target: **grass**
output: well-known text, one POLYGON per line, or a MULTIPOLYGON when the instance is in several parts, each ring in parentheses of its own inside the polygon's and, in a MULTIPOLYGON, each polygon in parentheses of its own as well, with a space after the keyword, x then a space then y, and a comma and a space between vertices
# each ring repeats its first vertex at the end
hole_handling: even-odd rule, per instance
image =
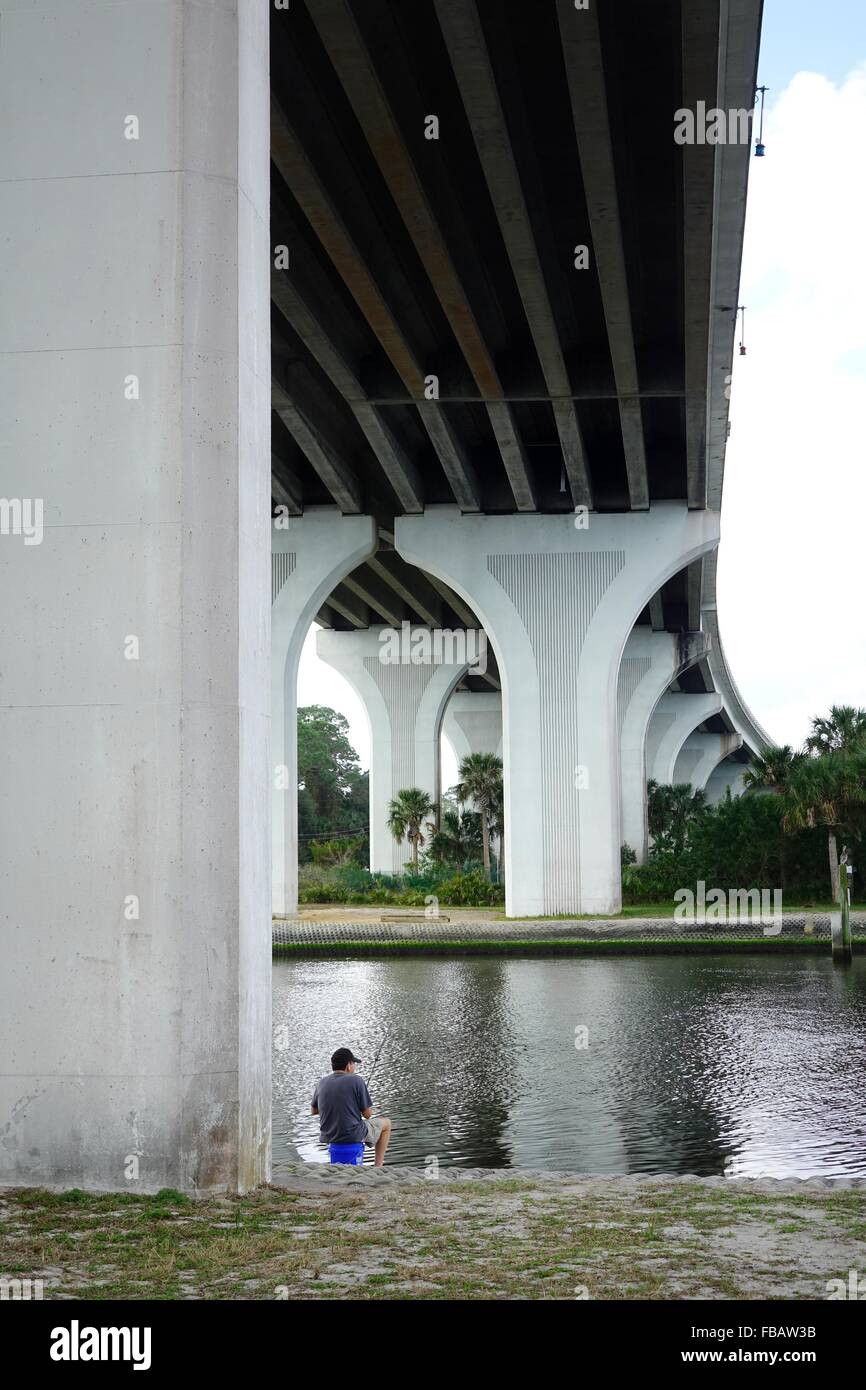
POLYGON ((761 1184, 567 1179, 505 1175, 492 1181, 381 1181, 296 1183, 295 1189, 271 1187, 243 1196, 192 1200, 169 1190, 154 1197, 17 1190, 0 1193, 0 1275, 43 1279, 48 1299, 429 1299, 805 1298, 826 1298, 826 1281, 863 1267, 864 1189, 762 1190, 761 1184))

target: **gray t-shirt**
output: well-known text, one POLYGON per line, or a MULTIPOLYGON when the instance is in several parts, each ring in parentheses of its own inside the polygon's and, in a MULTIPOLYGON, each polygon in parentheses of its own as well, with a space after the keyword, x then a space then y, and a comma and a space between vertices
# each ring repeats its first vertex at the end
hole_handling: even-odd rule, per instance
POLYGON ((318 1109, 320 1116, 320 1131, 322 1141, 331 1144, 363 1143, 366 1138, 366 1124, 361 1112, 373 1105, 364 1079, 356 1073, 333 1072, 320 1079, 312 1099, 312 1107, 318 1109))

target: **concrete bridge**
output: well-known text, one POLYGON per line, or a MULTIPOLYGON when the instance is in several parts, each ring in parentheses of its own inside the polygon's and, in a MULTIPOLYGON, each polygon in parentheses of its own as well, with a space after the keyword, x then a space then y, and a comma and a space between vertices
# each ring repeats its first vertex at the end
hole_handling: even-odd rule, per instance
POLYGON ((659 768, 720 795, 767 740, 736 692, 719 638, 714 584, 750 146, 676 143, 677 109, 753 107, 761 0, 620 0, 579 9, 569 0, 363 0, 113 2, 82 0, 72 9, 12 0, 0 49, 3 226, 0 492, 45 519, 38 540, 4 525, 0 548, 6 655, 0 670, 3 942, 0 1182, 243 1190, 268 1176, 270 1145, 270 910, 291 913, 297 889, 296 680, 301 644, 315 619, 321 651, 361 692, 373 729, 374 863, 395 863, 381 832, 382 807, 401 785, 437 788, 440 726, 460 728, 467 747, 501 746, 505 767, 507 906, 512 915, 616 911, 621 842, 645 851, 645 778, 659 768), (487 661, 383 662, 383 632, 485 633, 487 661))

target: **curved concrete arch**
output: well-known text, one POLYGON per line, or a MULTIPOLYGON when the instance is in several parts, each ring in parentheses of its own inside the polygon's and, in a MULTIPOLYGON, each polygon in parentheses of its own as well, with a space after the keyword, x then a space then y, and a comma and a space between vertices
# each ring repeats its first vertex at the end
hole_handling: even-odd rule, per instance
POLYGON ((722 697, 726 713, 734 727, 743 738, 744 744, 760 753, 774 746, 773 741, 752 715, 738 689, 729 668, 721 639, 717 607, 717 577, 718 555, 714 552, 706 557, 704 564, 703 590, 704 594, 701 607, 703 629, 707 632, 710 639, 708 662, 714 686, 722 697))
POLYGON ((743 746, 742 736, 737 733, 694 733, 685 740, 678 756, 674 771, 674 783, 689 783, 695 791, 704 791, 708 781, 718 763, 743 746))
POLYGON ((712 692, 702 694, 668 693, 659 700, 652 717, 647 739, 647 778, 663 785, 673 784, 677 760, 685 742, 703 721, 722 712, 722 700, 719 694, 712 692))
POLYGON ((506 910, 510 915, 617 911, 620 905, 620 802, 616 691, 621 655, 638 614, 668 578, 718 544, 718 515, 663 502, 643 512, 589 515, 587 528, 578 529, 571 515, 462 516, 454 507, 432 507, 421 517, 402 516, 396 522, 396 547, 405 559, 443 580, 473 607, 493 644, 502 681, 506 820, 506 910))
POLYGON ((272 909, 275 915, 289 915, 297 910, 298 843, 297 838, 297 678, 302 646, 316 613, 336 584, 377 548, 376 523, 370 516, 344 516, 332 508, 308 510, 301 521, 272 531, 271 759, 272 769, 272 909))
POLYGON ((621 792, 621 842, 634 850, 638 864, 645 861, 648 847, 646 775, 646 742, 650 721, 658 702, 676 678, 706 656, 709 644, 705 633, 677 634, 653 631, 649 628, 635 628, 629 636, 621 659, 617 685, 617 710, 619 730, 621 792))

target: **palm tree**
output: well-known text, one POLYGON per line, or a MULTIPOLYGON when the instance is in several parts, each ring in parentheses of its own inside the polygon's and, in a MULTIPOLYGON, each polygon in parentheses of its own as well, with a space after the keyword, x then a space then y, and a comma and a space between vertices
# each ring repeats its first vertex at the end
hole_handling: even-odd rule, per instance
MULTIPOLYGON (((805 753, 795 752, 789 744, 776 748, 769 748, 763 756, 756 756, 743 779, 744 789, 752 791, 771 791, 780 796, 785 794, 789 789, 792 777, 805 757, 805 753)), ((779 847, 780 882, 783 893, 786 886, 786 870, 785 837, 781 835, 779 847)))
POLYGON ((461 866, 473 859, 477 860, 481 845, 480 818, 477 814, 465 811, 461 814, 458 810, 443 803, 440 828, 431 835, 428 848, 428 857, 441 862, 461 866))
POLYGON ((490 879, 490 819, 502 797, 503 764, 501 759, 490 753, 473 753, 464 758, 459 767, 459 782, 454 792, 461 803, 472 800, 481 817, 483 862, 486 876, 490 879))
POLYGON ((690 784, 663 785, 651 780, 647 783, 648 807, 648 829, 656 848, 671 849, 680 853, 685 846, 689 826, 703 815, 706 808, 706 794, 702 791, 694 791, 690 784))
POLYGON ((804 759, 792 777, 785 799, 786 809, 783 822, 786 829, 794 831, 821 825, 827 826, 831 885, 834 903, 839 897, 839 868, 837 848, 837 835, 857 835, 861 831, 866 810, 866 747, 850 751, 836 750, 821 757, 804 759))
POLYGON ((420 788, 408 788, 400 791, 389 804, 388 813, 389 828, 397 843, 402 843, 404 836, 412 846, 413 864, 417 868, 419 844, 424 844, 424 837, 420 827, 427 816, 435 810, 435 805, 427 793, 420 788))
MULTIPOLYGON (((812 721, 812 731, 804 745, 805 752, 815 759, 820 759, 832 753, 843 753, 861 750, 866 746, 866 709, 850 706, 832 706, 828 717, 815 717, 812 721)), ((828 854, 830 866, 831 888, 834 903, 839 899, 839 869, 837 835, 837 826, 819 814, 816 819, 828 826, 828 854)), ((804 787, 814 783, 821 784, 821 779, 806 777, 804 787)))
POLYGON ((771 790, 781 795, 787 790, 792 774, 803 759, 805 754, 794 752, 789 744, 776 748, 769 748, 763 756, 755 756, 743 779, 743 786, 749 790, 771 790))
POLYGON ((829 717, 817 717, 812 720, 812 731, 805 743, 805 750, 814 755, 820 755, 834 751, 850 751, 863 746, 866 741, 866 710, 849 706, 832 706, 829 717))

